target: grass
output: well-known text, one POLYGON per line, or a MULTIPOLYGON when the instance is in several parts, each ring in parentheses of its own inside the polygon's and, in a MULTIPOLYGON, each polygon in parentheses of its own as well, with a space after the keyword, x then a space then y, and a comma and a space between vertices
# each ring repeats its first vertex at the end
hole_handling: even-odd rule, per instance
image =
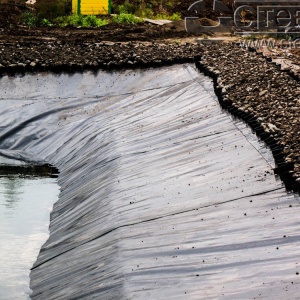
POLYGON ((154 19, 169 20, 173 21, 177 21, 181 20, 181 16, 180 13, 175 13, 171 15, 165 14, 158 14, 152 17, 154 19))
POLYGON ((104 19, 98 18, 94 15, 89 15, 85 16, 81 15, 73 14, 74 15, 59 17, 53 20, 53 23, 58 26, 63 27, 69 26, 80 27, 99 27, 109 24, 108 20, 104 19))

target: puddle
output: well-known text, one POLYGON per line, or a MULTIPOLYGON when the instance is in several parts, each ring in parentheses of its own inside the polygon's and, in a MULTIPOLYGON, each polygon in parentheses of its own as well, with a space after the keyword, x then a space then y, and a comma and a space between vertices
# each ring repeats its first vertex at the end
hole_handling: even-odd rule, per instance
POLYGON ((50 234, 48 230, 50 212, 54 202, 58 200, 59 187, 54 178, 19 177, 20 176, 6 176, 0 178, 0 280, 0 300, 19 299, 30 299, 29 278, 30 269, 37 257, 40 249, 50 234))

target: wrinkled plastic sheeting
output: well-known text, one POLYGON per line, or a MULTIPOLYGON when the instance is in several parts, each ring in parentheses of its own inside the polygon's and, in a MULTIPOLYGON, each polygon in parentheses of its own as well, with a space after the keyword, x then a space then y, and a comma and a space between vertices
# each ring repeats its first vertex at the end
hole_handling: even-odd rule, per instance
POLYGON ((58 182, 62 190, 51 214, 50 237, 41 250, 31 274, 32 299, 246 299, 263 297, 269 299, 297 299, 298 295, 300 248, 300 231, 298 198, 286 192, 281 182, 274 177, 271 165, 261 153, 261 144, 247 138, 252 135, 246 127, 240 126, 227 114, 222 111, 213 93, 212 83, 189 64, 160 69, 128 71, 108 73, 104 72, 57 76, 41 74, 15 78, 5 77, 1 79, 1 125, 0 148, 12 153, 23 151, 58 167, 60 171, 58 182))
POLYGON ((34 155, 27 153, 23 151, 15 150, 16 151, 6 150, 0 149, 0 167, 9 165, 14 166, 25 166, 29 165, 38 166, 48 163, 39 159, 34 155))

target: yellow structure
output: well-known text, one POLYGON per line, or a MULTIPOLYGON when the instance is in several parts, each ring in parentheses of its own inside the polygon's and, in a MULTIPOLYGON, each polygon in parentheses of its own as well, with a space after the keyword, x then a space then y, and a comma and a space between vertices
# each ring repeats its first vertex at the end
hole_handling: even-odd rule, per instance
POLYGON ((72 13, 86 15, 91 15, 110 14, 111 12, 111 0, 72 0, 72 13))

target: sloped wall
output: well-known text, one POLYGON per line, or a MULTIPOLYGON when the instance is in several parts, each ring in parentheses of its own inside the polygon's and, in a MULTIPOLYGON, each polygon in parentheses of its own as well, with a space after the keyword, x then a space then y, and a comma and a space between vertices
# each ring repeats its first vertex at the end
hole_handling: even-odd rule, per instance
POLYGON ((264 147, 251 135, 251 131, 222 111, 213 92, 212 83, 190 65, 180 65, 156 70, 88 73, 71 75, 31 75, 13 79, 5 77, 0 80, 1 120, 0 148, 13 152, 20 149, 50 162, 60 170, 58 181, 61 193, 51 215, 50 237, 42 248, 31 274, 32 299, 250 299, 262 296, 268 299, 298 299, 300 244, 299 199, 291 194, 287 194, 280 180, 276 180, 272 171, 272 162, 263 155, 264 147))

